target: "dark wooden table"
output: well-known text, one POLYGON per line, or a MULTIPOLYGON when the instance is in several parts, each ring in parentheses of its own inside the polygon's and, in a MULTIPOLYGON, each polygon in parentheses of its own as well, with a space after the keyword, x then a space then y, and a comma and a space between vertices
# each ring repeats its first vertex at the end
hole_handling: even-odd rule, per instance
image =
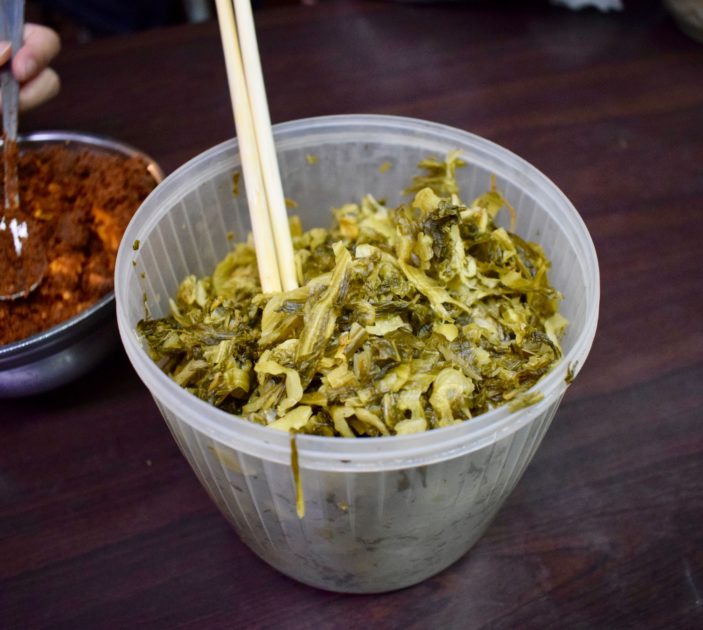
MULTIPOLYGON (((121 351, 81 381, 38 398, 0 402, 0 628, 193 627, 625 628, 703 627, 703 80, 703 47, 680 32, 658 2, 632 2, 625 13, 571 12, 543 2, 430 5, 360 2, 267 7, 255 14, 273 122, 322 114, 368 112, 407 115, 454 125, 496 141, 534 163, 563 189, 584 217, 598 249, 602 276, 602 314, 593 350, 527 472, 481 541, 457 564, 415 588, 380 596, 347 596, 314 590, 283 577, 256 558, 239 540, 204 493, 176 447, 153 402, 121 351)), ((64 89, 55 101, 21 119, 22 130, 77 129, 111 135, 144 148, 170 171, 199 152, 234 134, 217 27, 210 23, 100 41, 63 51, 57 63, 64 89)))

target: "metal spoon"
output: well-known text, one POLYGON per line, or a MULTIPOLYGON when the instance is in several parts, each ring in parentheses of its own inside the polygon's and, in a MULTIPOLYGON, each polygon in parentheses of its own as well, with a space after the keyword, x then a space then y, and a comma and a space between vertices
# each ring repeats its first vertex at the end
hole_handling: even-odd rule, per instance
POLYGON ((17 140, 19 85, 11 70, 12 60, 21 46, 24 21, 24 0, 0 0, 0 39, 11 42, 12 58, 3 68, 0 76, 3 116, 4 207, 0 217, 0 300, 12 300, 25 297, 39 285, 47 268, 47 260, 40 230, 35 221, 20 209, 17 164, 18 153, 17 140))

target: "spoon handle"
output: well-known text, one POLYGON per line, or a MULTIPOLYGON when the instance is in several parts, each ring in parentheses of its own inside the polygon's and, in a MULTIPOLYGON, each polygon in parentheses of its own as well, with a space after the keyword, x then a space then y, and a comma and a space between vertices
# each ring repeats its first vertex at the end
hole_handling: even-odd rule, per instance
POLYGON ((24 20, 24 0, 0 0, 0 39, 11 42, 12 52, 12 58, 3 68, 0 78, 0 87, 2 98, 3 130, 4 138, 3 148, 5 205, 5 209, 17 207, 19 201, 18 194, 16 145, 18 122, 19 85, 12 72, 12 60, 21 46, 24 20))

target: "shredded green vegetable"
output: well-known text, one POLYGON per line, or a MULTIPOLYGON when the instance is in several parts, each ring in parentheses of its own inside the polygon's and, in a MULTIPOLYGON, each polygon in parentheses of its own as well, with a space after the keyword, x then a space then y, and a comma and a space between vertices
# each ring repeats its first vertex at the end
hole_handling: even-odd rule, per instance
POLYGON ((289 432, 348 437, 401 435, 454 425, 508 402, 514 409, 538 401, 540 394, 519 397, 551 369, 561 356, 560 338, 568 322, 558 313, 559 294, 548 281, 549 262, 541 247, 496 224, 495 217, 505 207, 514 225, 515 212, 495 186, 468 204, 461 202, 454 172, 465 164, 454 152, 441 161, 430 157, 419 164, 425 174, 416 176, 407 192, 414 193, 413 201, 390 210, 370 195, 333 210, 334 222, 332 229, 314 228, 305 232, 295 217, 291 221, 299 289, 276 294, 261 294, 253 242, 238 243, 208 278, 185 277, 171 305, 170 317, 143 320, 137 325, 154 360, 182 387, 216 406, 260 424, 289 432))

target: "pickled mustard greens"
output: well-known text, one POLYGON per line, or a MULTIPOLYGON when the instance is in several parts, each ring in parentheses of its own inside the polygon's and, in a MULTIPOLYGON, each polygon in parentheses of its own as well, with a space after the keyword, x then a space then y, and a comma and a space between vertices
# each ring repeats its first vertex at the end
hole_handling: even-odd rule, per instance
POLYGON ((303 230, 296 217, 290 221, 300 288, 277 294, 261 294, 253 243, 239 243, 217 266, 211 277, 187 276, 180 285, 167 318, 143 320, 137 325, 152 357, 182 387, 219 408, 272 428, 298 433, 350 437, 410 434, 459 423, 507 402, 515 410, 540 400, 540 392, 524 395, 561 357, 559 340, 567 321, 557 312, 560 296, 548 281, 549 262, 540 246, 526 241, 512 231, 516 213, 493 184, 487 192, 466 205, 460 198, 454 171, 465 163, 453 152, 443 160, 428 158, 418 165, 425 172, 415 177, 408 191, 415 199, 392 210, 370 195, 333 210, 334 227, 303 230), (511 230, 498 226, 494 219, 503 208, 511 214, 511 230))

